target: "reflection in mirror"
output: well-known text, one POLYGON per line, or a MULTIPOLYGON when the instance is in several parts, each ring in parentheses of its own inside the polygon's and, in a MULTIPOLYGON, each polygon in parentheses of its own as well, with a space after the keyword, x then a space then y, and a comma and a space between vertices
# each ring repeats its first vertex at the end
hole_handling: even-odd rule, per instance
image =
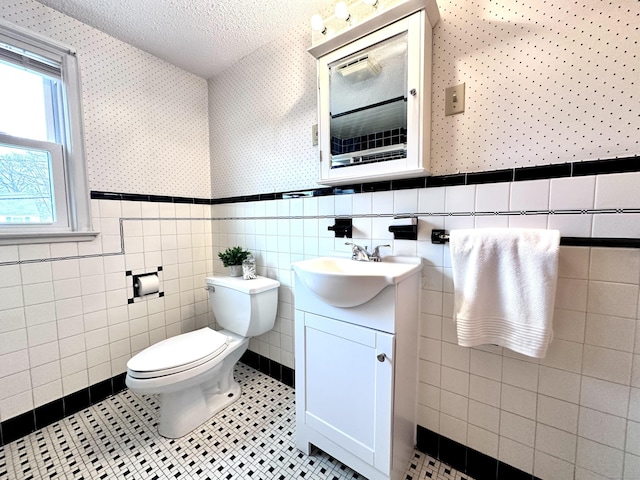
POLYGON ((333 63, 329 65, 330 93, 331 168, 339 168, 348 166, 406 158, 407 98, 407 33, 404 32, 333 63))

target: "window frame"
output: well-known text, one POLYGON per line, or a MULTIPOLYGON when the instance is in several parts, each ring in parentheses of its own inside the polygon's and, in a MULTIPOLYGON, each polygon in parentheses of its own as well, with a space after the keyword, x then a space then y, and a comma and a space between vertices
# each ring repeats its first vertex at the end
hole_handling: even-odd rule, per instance
MULTIPOLYGON (((43 243, 67 241, 92 241, 98 233, 92 230, 91 215, 90 194, 87 177, 82 108, 80 74, 76 51, 69 46, 0 19, 0 41, 60 64, 63 115, 65 120, 64 137, 61 141, 63 157, 65 192, 55 192, 56 204, 59 196, 64 195, 66 203, 66 217, 68 221, 67 226, 40 225, 0 226, 0 245, 32 243, 43 243)), ((24 147, 30 140, 2 134, 0 141, 8 145, 13 145, 3 139, 14 140, 15 147, 24 147)))

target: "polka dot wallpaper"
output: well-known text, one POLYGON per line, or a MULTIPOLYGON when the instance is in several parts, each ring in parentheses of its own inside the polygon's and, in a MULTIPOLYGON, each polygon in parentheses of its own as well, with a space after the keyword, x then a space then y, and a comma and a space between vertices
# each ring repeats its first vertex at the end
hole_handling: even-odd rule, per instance
POLYGON ((210 162, 209 157, 207 87, 206 81, 32 0, 8 0, 0 3, 0 18, 70 45, 77 50, 82 77, 85 143, 87 153, 89 185, 91 190, 210 198, 210 162))
POLYGON ((433 173, 440 174, 495 169, 631 155, 640 152, 640 88, 638 67, 640 56, 640 2, 633 0, 614 1, 604 0, 555 1, 537 2, 517 0, 438 0, 442 19, 434 31, 433 115, 431 160, 433 173), (444 117, 444 88, 466 82, 466 111, 462 114, 444 117))
MULTIPOLYGON (((431 169, 436 175, 634 155, 640 153, 640 87, 638 83, 640 51, 640 2, 633 0, 524 1, 520 0, 437 0, 442 18, 434 30, 431 169), (444 89, 462 82, 466 83, 466 110, 462 114, 444 117, 444 89)), ((306 50, 310 45, 310 32, 306 23, 245 58, 210 83, 212 168, 214 197, 317 187, 318 171, 318 150, 311 146, 311 125, 316 122, 316 96, 315 63, 306 50)))
POLYGON ((224 73, 209 81, 212 173, 212 190, 214 198, 229 196, 308 188, 315 185, 319 176, 318 149, 312 146, 311 127, 317 122, 316 75, 315 59, 306 52, 310 38, 309 28, 306 24, 290 31, 277 42, 273 42, 246 57, 224 73))

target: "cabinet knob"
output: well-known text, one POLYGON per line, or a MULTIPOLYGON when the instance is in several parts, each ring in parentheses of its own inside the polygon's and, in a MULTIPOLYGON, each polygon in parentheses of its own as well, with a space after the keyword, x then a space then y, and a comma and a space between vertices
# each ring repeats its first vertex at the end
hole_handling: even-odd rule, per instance
POLYGON ((385 354, 385 353, 381 353, 377 355, 377 360, 380 362, 385 362, 383 361, 387 358, 385 354))
POLYGON ((417 90, 414 88, 410 90, 410 94, 413 96, 416 96, 417 94, 417 90))

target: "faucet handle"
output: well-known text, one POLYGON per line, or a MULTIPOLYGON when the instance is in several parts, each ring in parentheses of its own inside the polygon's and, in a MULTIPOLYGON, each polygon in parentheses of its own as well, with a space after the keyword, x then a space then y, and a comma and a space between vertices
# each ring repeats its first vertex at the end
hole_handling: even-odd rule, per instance
POLYGON ((391 245, 387 244, 383 244, 385 245, 379 245, 375 247, 372 255, 371 256, 374 260, 375 261, 381 261, 380 252, 379 254, 379 249, 383 247, 391 247, 391 245))

